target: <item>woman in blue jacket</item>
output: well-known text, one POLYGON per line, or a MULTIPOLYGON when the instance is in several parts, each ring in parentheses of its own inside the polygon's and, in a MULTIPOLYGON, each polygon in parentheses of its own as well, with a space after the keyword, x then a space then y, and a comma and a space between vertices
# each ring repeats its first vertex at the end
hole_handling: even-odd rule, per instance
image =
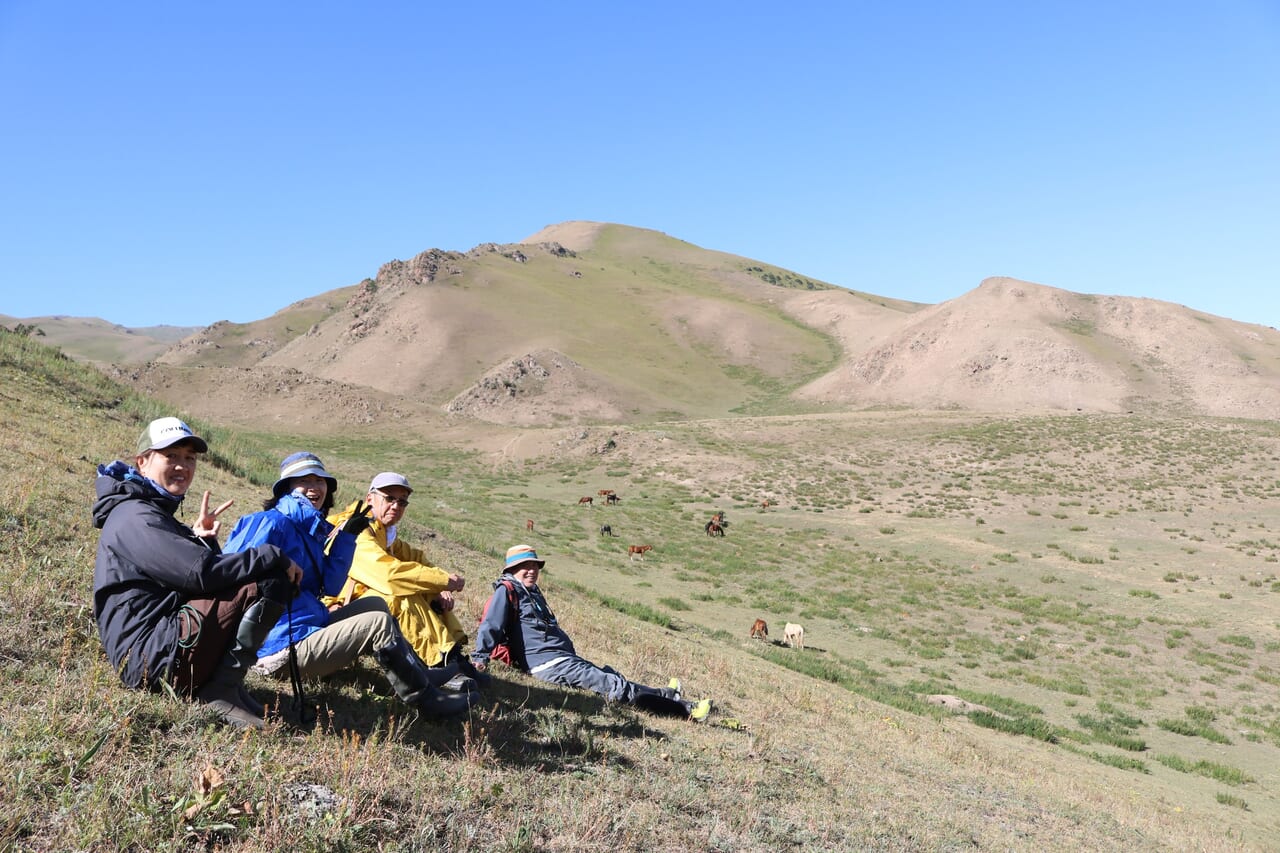
POLYGON ((427 668, 408 645, 382 599, 358 599, 331 612, 322 602, 322 596, 337 596, 346 582, 357 536, 370 522, 362 507, 337 529, 325 519, 334 502, 337 482, 314 453, 295 453, 282 460, 279 477, 261 511, 238 519, 226 546, 228 551, 246 550, 265 544, 276 545, 303 569, 299 593, 268 635, 258 653, 257 672, 276 677, 286 677, 289 645, 294 644, 301 677, 321 677, 351 665, 363 654, 374 654, 399 697, 430 716, 446 716, 467 710, 471 697, 441 692, 437 686, 452 677, 457 670, 427 668))

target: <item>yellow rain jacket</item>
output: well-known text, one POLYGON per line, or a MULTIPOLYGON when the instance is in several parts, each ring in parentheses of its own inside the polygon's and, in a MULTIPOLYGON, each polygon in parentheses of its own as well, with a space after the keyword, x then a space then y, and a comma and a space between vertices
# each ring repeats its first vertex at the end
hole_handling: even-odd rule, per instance
MULTIPOLYGON (((409 643, 428 666, 437 665, 451 649, 465 645, 467 637, 454 611, 438 613, 429 607, 433 598, 447 589, 450 573, 429 563, 424 552, 397 537, 388 547, 386 527, 375 520, 357 539, 348 579, 335 603, 344 604, 363 595, 378 595, 384 599, 409 643)), ((331 516, 329 522, 339 527, 354 511, 356 501, 331 516)))

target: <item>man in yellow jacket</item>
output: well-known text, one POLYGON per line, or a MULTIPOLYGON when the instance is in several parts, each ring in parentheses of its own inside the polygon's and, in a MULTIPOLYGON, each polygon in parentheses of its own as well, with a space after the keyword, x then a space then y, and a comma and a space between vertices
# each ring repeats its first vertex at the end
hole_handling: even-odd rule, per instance
MULTIPOLYGON (((468 638, 454 611, 454 594, 465 587, 465 579, 430 564, 425 553, 397 536, 397 527, 407 508, 412 489, 404 475, 384 471, 373 478, 366 499, 371 509, 372 524, 358 536, 347 582, 337 603, 341 604, 359 596, 377 595, 386 601, 403 634, 420 658, 429 666, 442 666, 452 661, 458 661, 460 673, 444 687, 456 690, 472 690, 489 680, 487 675, 476 672, 462 649, 468 638)), ((329 518, 331 524, 340 525, 354 512, 354 503, 329 518)))

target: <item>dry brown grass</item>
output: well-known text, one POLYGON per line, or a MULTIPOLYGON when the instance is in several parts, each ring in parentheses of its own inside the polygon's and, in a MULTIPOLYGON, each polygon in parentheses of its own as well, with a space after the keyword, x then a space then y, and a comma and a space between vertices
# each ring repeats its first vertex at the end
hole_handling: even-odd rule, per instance
MULTIPOLYGON (((1132 640, 1151 647, 1123 666, 1176 687, 1180 668, 1191 676, 1169 708, 1213 690, 1233 721, 1241 703, 1276 707, 1276 684, 1243 677, 1273 663, 1269 589, 1234 579, 1266 556, 1244 543, 1261 537, 1269 493, 1248 474, 1274 453, 1274 436, 1256 426, 1204 425, 1207 443, 1178 445, 1156 424, 1148 436, 1168 449, 1169 477, 1152 493, 1113 475, 1099 513, 1056 505, 1072 481, 1033 451, 1006 463, 1036 476, 971 489, 972 501, 927 518, 911 517, 952 470, 1014 443, 999 421, 917 424, 891 419, 880 433, 819 419, 688 426, 617 433, 617 449, 604 457, 572 448, 599 444, 598 435, 572 440, 552 455, 499 464, 411 435, 320 438, 316 447, 348 485, 387 465, 404 468, 418 486, 409 530, 483 591, 502 546, 526 536, 522 520, 536 517, 552 604, 587 656, 652 684, 677 673, 690 693, 716 697, 714 725, 650 718, 516 675, 501 677, 486 706, 464 722, 430 723, 411 718, 367 668, 307 686, 322 712, 315 730, 240 734, 217 727, 192 706, 122 690, 105 664, 87 607, 95 537, 88 520, 93 466, 130 447, 142 420, 116 402, 119 390, 0 336, 0 411, 7 438, 0 448, 0 558, 9 591, 0 625, 5 774, 0 779, 0 846, 21 850, 112 849, 789 850, 941 850, 979 848, 1072 850, 1265 849, 1277 845, 1275 769, 1245 768, 1259 781, 1231 789, 1248 811, 1215 799, 1224 786, 1152 763, 1148 775, 1111 767, 1049 743, 978 728, 964 719, 902 709, 867 698, 860 660, 898 687, 928 670, 946 670, 960 685, 1016 667, 1054 677, 1054 654, 1010 663, 983 651, 970 671, 959 649, 939 658, 917 657, 925 629, 956 630, 949 613, 985 616, 973 635, 1012 648, 1017 635, 1061 628, 988 599, 966 606, 961 594, 1013 590, 1020 601, 1041 587, 1120 613, 1132 609, 1185 622, 1218 616, 1211 626, 1194 624, 1174 658, 1154 633, 1132 640), (1090 534, 1100 536, 1108 508, 1127 523, 1120 568, 1029 555, 1087 515, 1090 534), (858 448, 869 483, 849 483, 841 495, 867 490, 874 513, 825 503, 821 469, 802 462, 823 445, 822 463, 858 448), (1191 670, 1184 652, 1228 632, 1259 638, 1240 674, 1216 678, 1212 667, 1191 670), (802 656, 746 639, 749 617, 800 613, 814 646, 802 656), (634 567, 594 530, 602 517, 658 540, 652 560, 634 567), (859 574, 872 610, 820 613, 826 591, 855 577, 832 573, 836 564, 859 574), (1228 436, 1243 451, 1211 461, 1212 492, 1201 496, 1174 476, 1228 436), (664 596, 689 602, 667 629, 601 605, 609 596, 662 609, 664 596), (1162 574, 1208 560, 1231 561, 1213 579, 1179 583, 1194 592, 1168 593, 1162 574), (621 506, 577 511, 568 500, 603 485, 619 489, 621 506), (711 508, 728 509, 729 536, 711 542, 699 528, 711 508), (334 793, 333 809, 318 817, 303 807, 306 784, 334 793), (1175 515, 1202 550, 1197 560, 1167 528, 1175 515), (1020 491, 1042 474, 1057 478, 1038 496, 1020 491), (1127 596, 1130 586, 1161 590, 1159 600, 1127 596), (767 513, 754 510, 764 490, 779 500, 767 513), (793 451, 779 453, 777 429, 788 429, 793 451), (998 548, 1018 552, 1014 565, 991 559, 998 548), (834 681, 798 670, 826 666, 834 681), (737 456, 727 473, 715 459, 737 456)), ((993 678, 993 690, 1043 704, 1055 722, 1092 707, 1072 695, 993 678)), ((207 465, 196 483, 251 510, 264 489, 207 465)), ((1049 440, 1069 459, 1073 430, 1050 421, 1005 426, 1049 440)), ((1217 758, 1229 765, 1251 750, 1275 768, 1275 743, 1238 740, 1217 758)), ((1085 640, 1090 627, 1070 623, 1092 668, 1116 637, 1085 640)), ((296 449, 290 436, 258 437, 268 454, 296 449)), ((1200 757, 1171 733, 1154 749, 1200 757)), ((1153 723, 1160 710, 1122 703, 1153 723)), ((481 596, 468 594, 463 604, 474 616, 481 596)), ((260 697, 279 686, 255 681, 260 697)))

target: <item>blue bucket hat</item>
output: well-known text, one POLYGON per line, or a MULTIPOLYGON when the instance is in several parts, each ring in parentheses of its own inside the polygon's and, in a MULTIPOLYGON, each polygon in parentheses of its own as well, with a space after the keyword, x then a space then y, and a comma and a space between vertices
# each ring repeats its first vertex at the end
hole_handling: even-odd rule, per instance
POLYGON ((273 495, 278 499, 289 491, 289 482, 293 479, 309 475, 315 475, 325 479, 328 483, 330 495, 335 493, 338 485, 336 478, 328 473, 319 457, 311 453, 305 452, 299 452, 290 455, 283 460, 280 467, 279 479, 274 483, 272 489, 273 495))

